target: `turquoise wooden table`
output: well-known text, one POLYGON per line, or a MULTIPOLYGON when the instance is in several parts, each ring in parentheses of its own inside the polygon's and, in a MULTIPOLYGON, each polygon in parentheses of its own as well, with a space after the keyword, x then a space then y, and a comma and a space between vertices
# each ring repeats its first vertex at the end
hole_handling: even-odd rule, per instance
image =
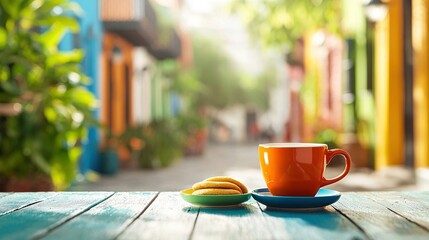
POLYGON ((317 211, 287 211, 271 210, 251 199, 238 207, 230 208, 200 208, 182 200, 178 192, 50 192, 46 193, 0 193, 0 239, 223 239, 354 239, 429 239, 429 192, 344 192, 338 202, 317 211))

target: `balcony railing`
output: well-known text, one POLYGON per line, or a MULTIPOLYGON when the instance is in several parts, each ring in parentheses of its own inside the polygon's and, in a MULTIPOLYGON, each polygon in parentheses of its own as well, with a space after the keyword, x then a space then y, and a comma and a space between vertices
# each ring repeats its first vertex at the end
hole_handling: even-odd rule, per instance
POLYGON ((107 31, 113 32, 121 36, 136 46, 144 46, 148 47, 155 44, 157 40, 157 21, 155 12, 149 0, 101 0, 101 17, 104 26, 107 31))
POLYGON ((167 59, 171 59, 178 58, 181 54, 181 40, 177 32, 174 28, 171 28, 168 32, 167 36, 168 36, 165 41, 161 41, 161 39, 159 39, 157 43, 148 49, 151 54, 156 58, 160 60, 167 59))

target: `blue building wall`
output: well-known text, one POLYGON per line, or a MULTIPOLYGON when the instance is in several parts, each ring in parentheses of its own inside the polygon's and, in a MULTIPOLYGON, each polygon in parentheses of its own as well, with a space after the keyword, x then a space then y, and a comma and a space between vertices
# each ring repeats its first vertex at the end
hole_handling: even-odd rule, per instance
MULTIPOLYGON (((71 2, 75 2, 79 4, 83 10, 83 14, 77 17, 80 24, 80 29, 79 33, 73 34, 67 34, 60 45, 60 50, 69 50, 75 48, 79 48, 83 49, 85 56, 82 62, 82 69, 85 74, 90 77, 91 83, 86 87, 97 97, 95 98, 100 99, 99 89, 100 75, 100 56, 102 49, 102 36, 103 32, 102 23, 100 19, 99 6, 99 0, 71 0, 71 2)), ((100 159, 99 146, 100 138, 98 128, 90 128, 88 134, 88 140, 83 143, 83 154, 80 161, 80 171, 84 174, 90 170, 99 171, 100 159)), ((99 120, 99 108, 94 113, 99 120)))

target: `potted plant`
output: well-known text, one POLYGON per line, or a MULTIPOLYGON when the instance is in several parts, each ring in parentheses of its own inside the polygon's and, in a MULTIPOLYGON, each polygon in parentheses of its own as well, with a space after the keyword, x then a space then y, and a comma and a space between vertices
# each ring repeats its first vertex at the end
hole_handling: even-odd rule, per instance
POLYGON ((120 142, 120 137, 115 134, 109 129, 105 130, 106 134, 104 138, 104 142, 101 149, 100 156, 101 159, 100 164, 100 173, 107 175, 116 175, 119 169, 119 161, 120 163, 119 157, 118 150, 120 142))
POLYGON ((0 176, 2 185, 0 190, 17 191, 27 191, 48 190, 45 183, 40 185, 44 187, 29 189, 35 184, 28 184, 22 189, 14 189, 14 186, 23 186, 27 180, 33 182, 40 178, 42 182, 47 182, 58 190, 66 189, 74 179, 77 169, 77 164, 82 151, 80 142, 85 139, 88 126, 96 122, 92 112, 96 105, 96 100, 92 94, 82 86, 90 80, 80 71, 80 64, 83 54, 81 50, 74 50, 67 52, 58 51, 58 45, 64 35, 68 31, 78 31, 78 24, 71 14, 66 14, 78 9, 77 5, 64 0, 26 0, 16 1, 0 0, 0 103, 5 104, 12 103, 20 108, 19 114, 4 114, 0 116, 0 176))
POLYGON ((206 124, 207 125, 205 117, 204 117, 197 113, 189 112, 185 113, 181 113, 177 118, 178 124, 178 129, 183 132, 184 136, 184 153, 187 155, 202 155, 204 152, 207 136, 206 124))
POLYGON ((131 153, 131 154, 139 163, 142 168, 153 168, 166 167, 170 165, 182 155, 183 151, 183 133, 177 130, 177 124, 175 120, 171 119, 164 119, 160 120, 154 120, 149 123, 143 124, 127 129, 122 136, 122 140, 127 148, 131 153))

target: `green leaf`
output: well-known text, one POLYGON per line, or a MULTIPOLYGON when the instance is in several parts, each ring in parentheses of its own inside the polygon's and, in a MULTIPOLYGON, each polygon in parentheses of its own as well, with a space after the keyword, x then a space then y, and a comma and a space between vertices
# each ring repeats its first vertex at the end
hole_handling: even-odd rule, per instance
MULTIPOLYGON (((58 16, 53 19, 58 18, 63 19, 58 22, 53 21, 47 31, 40 35, 38 39, 40 43, 50 50, 58 49, 57 48, 57 47, 60 42, 63 38, 66 33, 69 29, 76 31, 79 27, 78 28, 78 23, 74 20, 67 17, 62 18, 58 16)), ((46 20, 44 20, 48 22, 44 24, 50 25, 50 21, 46 20)))
POLYGON ((79 105, 84 106, 91 108, 96 108, 98 105, 96 98, 89 91, 82 87, 78 87, 73 89, 69 91, 69 93, 73 100, 73 102, 79 105))
POLYGON ((80 151, 78 147, 66 150, 66 149, 61 151, 56 155, 51 168, 51 176, 54 183, 58 190, 63 190, 67 188, 73 180, 77 171, 77 165, 76 165, 78 158, 80 155, 80 151))
POLYGON ((34 66, 28 74, 27 77, 29 86, 32 87, 30 86, 36 87, 40 86, 43 82, 43 76, 44 70, 39 66, 34 66))
POLYGON ((69 157, 73 165, 75 165, 78 161, 80 157, 82 154, 82 149, 79 147, 74 147, 70 149, 69 148, 68 154, 69 152, 69 157))
POLYGON ((68 175, 69 175, 70 170, 68 170, 68 167, 66 162, 68 161, 66 154, 62 160, 57 157, 54 159, 53 164, 51 167, 51 177, 53 182, 57 189, 58 190, 63 190, 67 188, 68 186, 68 182, 70 182, 68 175))
POLYGON ((0 82, 7 81, 9 79, 10 75, 9 68, 2 66, 0 66, 0 82))
POLYGON ((44 112, 44 114, 46 118, 49 122, 53 122, 57 121, 58 117, 57 118, 57 113, 54 108, 50 107, 45 107, 44 112))
POLYGON ((33 153, 31 157, 31 159, 41 170, 47 174, 49 174, 51 170, 51 168, 49 164, 41 155, 37 153, 33 153))
POLYGON ((62 65, 64 64, 73 62, 74 63, 79 62, 83 58, 83 54, 84 54, 82 50, 75 49, 68 52, 60 52, 54 53, 47 57, 47 66, 50 67, 62 65))
POLYGON ((80 138, 79 133, 78 131, 69 131, 66 133, 66 137, 67 145, 70 147, 72 147, 76 145, 80 138))
POLYGON ((15 83, 17 82, 5 81, 1 81, 0 84, 0 89, 4 90, 5 92, 10 94, 13 95, 17 95, 19 94, 21 90, 19 86, 15 83))
POLYGON ((7 136, 4 136, 11 139, 18 138, 20 134, 19 127, 18 119, 15 117, 11 117, 7 119, 6 127, 7 125, 6 132, 7 136))
POLYGON ((79 29, 79 23, 73 18, 68 16, 60 15, 52 15, 45 18, 38 20, 37 23, 43 26, 51 26, 56 25, 57 28, 61 28, 66 30, 70 30, 73 32, 77 32, 79 29))
POLYGON ((0 27, 0 48, 2 48, 6 46, 7 42, 7 35, 8 37, 7 31, 3 28, 0 27))
POLYGON ((7 13, 11 19, 16 19, 19 15, 18 16, 19 8, 19 4, 17 4, 17 1, 4 0, 0 0, 0 4, 5 13, 7 13))

